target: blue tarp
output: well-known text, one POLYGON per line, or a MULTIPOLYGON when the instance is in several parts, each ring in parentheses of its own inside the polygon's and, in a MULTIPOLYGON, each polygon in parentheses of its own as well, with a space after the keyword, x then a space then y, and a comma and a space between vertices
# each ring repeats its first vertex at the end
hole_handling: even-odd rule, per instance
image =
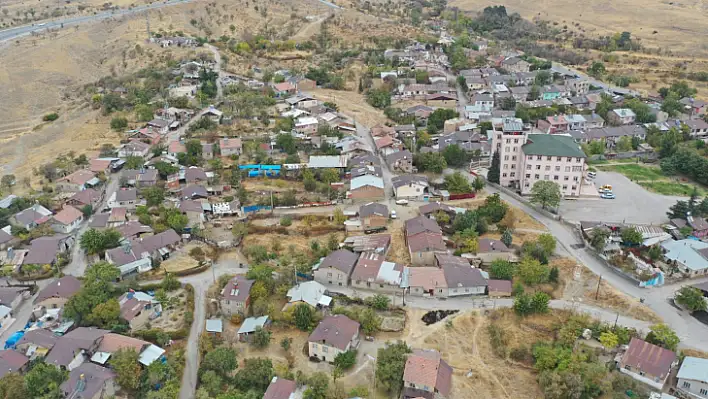
POLYGON ((14 348, 17 342, 24 336, 25 332, 23 331, 18 331, 9 337, 5 343, 4 349, 14 348))
POLYGON ((255 165, 239 165, 239 169, 243 170, 252 169, 260 169, 261 167, 260 163, 255 165))
POLYGON ((262 210, 271 210, 271 206, 259 205, 254 205, 250 206, 246 206, 242 207, 242 212, 247 213, 256 212, 262 210))
POLYGON ((279 170, 281 169, 281 165, 261 165, 261 169, 264 170, 279 170))

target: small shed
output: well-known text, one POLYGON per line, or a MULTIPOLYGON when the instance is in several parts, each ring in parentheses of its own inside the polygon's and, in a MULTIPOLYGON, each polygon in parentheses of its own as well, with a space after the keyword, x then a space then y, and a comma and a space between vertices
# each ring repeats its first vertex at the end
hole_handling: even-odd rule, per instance
POLYGON ((243 323, 238 331, 238 339, 241 341, 246 341, 250 335, 255 332, 259 328, 266 328, 270 323, 268 316, 263 316, 259 317, 252 317, 245 319, 243 323))
POLYGON ((488 295, 491 297, 510 297, 512 293, 512 282, 509 280, 499 280, 490 279, 488 282, 488 295))
POLYGON ((215 336, 220 336, 223 332, 223 323, 221 319, 209 319, 207 320, 206 321, 206 330, 207 334, 215 336))

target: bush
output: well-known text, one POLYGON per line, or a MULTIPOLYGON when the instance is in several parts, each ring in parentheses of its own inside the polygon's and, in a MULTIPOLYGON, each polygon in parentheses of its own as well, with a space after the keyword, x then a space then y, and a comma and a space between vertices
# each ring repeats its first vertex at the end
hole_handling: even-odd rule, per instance
POLYGON ((110 127, 114 130, 119 130, 124 129, 128 126, 128 122, 126 118, 124 117, 116 117, 112 119, 110 123, 110 127))
POLYGON ((48 122, 54 121, 58 119, 59 117, 60 116, 56 113, 52 113, 44 115, 43 120, 43 121, 48 122))
POLYGON ((292 217, 288 216, 282 216, 280 220, 280 225, 286 227, 291 226, 292 224, 292 217))

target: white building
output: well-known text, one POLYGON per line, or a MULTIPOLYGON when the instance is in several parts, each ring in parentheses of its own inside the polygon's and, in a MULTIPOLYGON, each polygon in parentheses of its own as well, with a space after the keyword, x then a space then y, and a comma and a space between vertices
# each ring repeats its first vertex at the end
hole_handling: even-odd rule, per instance
POLYGON ((686 357, 681 366, 677 375, 678 380, 677 385, 678 390, 693 398, 708 398, 708 359, 692 357, 686 357))

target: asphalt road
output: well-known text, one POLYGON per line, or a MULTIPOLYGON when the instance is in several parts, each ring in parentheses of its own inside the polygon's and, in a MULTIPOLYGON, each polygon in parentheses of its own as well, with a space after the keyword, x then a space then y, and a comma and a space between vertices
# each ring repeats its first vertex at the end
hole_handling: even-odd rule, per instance
POLYGON ((604 172, 599 167, 595 181, 595 186, 599 187, 606 184, 612 185, 616 198, 611 200, 597 198, 591 199, 568 200, 561 203, 560 212, 564 219, 575 221, 595 221, 641 223, 664 223, 669 222, 665 212, 680 199, 685 198, 660 195, 646 190, 623 175, 615 172, 604 172))
POLYGON ((59 29, 63 27, 78 25, 84 23, 98 21, 110 18, 130 15, 150 10, 158 9, 179 4, 192 2, 194 0, 168 0, 164 2, 124 9, 103 12, 92 15, 79 16, 75 17, 59 19, 31 25, 26 25, 12 28, 0 31, 0 42, 16 39, 30 34, 34 32, 39 32, 51 29, 59 29))

